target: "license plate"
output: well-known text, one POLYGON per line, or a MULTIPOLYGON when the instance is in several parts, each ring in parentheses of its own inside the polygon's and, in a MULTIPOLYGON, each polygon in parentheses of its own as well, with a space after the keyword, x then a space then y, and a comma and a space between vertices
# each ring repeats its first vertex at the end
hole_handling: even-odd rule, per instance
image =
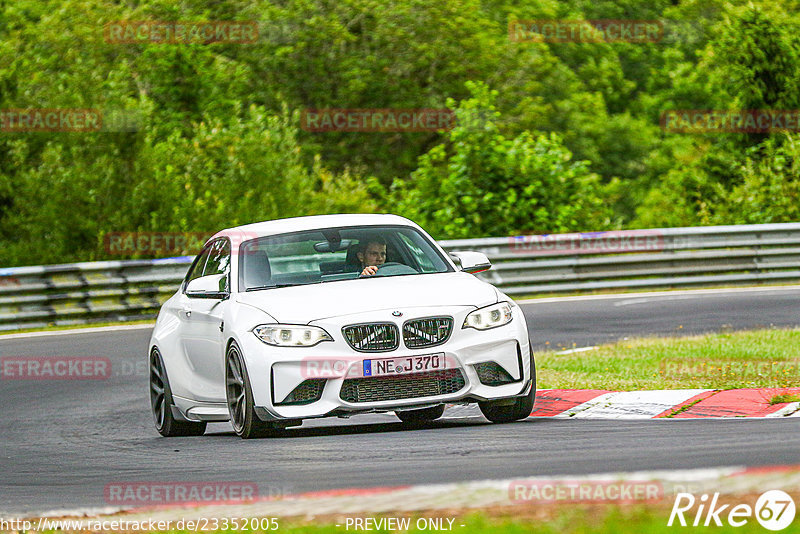
POLYGON ((447 365, 444 353, 438 353, 434 354, 410 356, 384 359, 363 360, 363 377, 377 376, 399 375, 416 373, 442 369, 446 369, 447 365))

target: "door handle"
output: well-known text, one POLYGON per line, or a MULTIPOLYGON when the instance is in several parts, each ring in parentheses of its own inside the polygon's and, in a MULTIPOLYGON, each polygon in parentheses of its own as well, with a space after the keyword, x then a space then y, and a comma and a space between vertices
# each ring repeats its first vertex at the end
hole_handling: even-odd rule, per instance
POLYGON ((188 318, 192 317, 191 316, 192 311, 190 309, 184 308, 182 311, 184 315, 188 318))

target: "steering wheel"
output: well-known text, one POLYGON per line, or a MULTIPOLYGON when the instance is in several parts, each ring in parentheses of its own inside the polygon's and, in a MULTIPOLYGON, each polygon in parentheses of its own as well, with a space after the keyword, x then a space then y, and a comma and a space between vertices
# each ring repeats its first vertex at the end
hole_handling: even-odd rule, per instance
MULTIPOLYGON (((387 262, 377 266, 377 271, 374 276, 389 276, 407 274, 417 274, 416 270, 404 264, 397 262, 387 262)), ((359 278, 365 278, 370 277, 370 275, 359 275, 359 278)))
POLYGON ((413 268, 398 262, 387 262, 378 266, 378 271, 376 272, 376 276, 387 276, 407 274, 417 274, 417 271, 413 268))

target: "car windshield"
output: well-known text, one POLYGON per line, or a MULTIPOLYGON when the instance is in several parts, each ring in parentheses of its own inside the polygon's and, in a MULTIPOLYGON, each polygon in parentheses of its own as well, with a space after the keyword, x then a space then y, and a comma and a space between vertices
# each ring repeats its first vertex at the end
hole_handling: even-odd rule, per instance
POLYGON ((362 278, 415 275, 448 272, 453 269, 426 237, 414 228, 399 226, 369 226, 322 229, 283 234, 256 239, 243 244, 240 250, 239 286, 241 290, 248 291, 362 278), (372 275, 362 275, 364 268, 374 266, 372 275))

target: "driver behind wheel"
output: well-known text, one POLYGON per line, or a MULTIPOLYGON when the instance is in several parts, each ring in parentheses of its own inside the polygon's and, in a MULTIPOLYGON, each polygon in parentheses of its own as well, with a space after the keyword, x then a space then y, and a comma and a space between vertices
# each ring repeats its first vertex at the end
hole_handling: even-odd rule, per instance
POLYGON ((377 271, 379 266, 386 262, 386 255, 387 245, 385 239, 379 236, 372 236, 358 244, 359 248, 357 252, 357 257, 361 264, 362 269, 361 276, 369 276, 374 275, 377 271))

